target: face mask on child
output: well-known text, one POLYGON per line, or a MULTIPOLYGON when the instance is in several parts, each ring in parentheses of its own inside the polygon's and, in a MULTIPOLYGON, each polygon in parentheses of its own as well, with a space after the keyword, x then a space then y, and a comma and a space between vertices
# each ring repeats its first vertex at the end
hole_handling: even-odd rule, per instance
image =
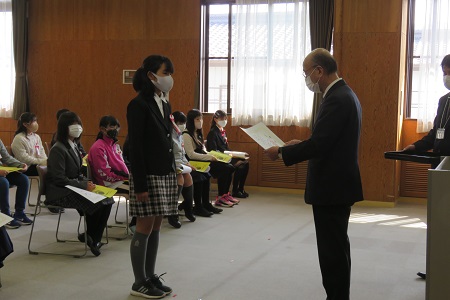
POLYGON ((227 120, 221 120, 217 121, 217 124, 221 127, 223 128, 224 127, 227 125, 227 120))
POLYGON ((186 129, 186 125, 184 124, 180 124, 178 125, 177 125, 180 131, 182 132, 186 129))
POLYGON ((79 137, 83 131, 83 130, 82 126, 78 124, 73 124, 75 125, 71 125, 68 127, 69 131, 69 136, 73 137, 74 138, 79 138, 79 137))

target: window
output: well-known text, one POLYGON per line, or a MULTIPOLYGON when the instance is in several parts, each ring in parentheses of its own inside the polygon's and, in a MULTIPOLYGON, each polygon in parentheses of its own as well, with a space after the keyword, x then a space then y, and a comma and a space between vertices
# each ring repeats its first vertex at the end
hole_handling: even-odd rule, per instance
POLYGON ((11 117, 12 113, 14 97, 15 77, 15 73, 13 51, 12 22, 12 13, 11 0, 0 0, 0 117, 11 117))
POLYGON ((226 4, 207 4, 202 7, 203 23, 204 33, 202 39, 203 42, 202 47, 203 52, 201 72, 201 93, 202 97, 201 106, 201 110, 208 112, 214 112, 219 109, 224 111, 230 113, 231 109, 231 98, 230 94, 231 90, 230 78, 231 74, 231 66, 233 57, 231 53, 232 29, 234 23, 232 11, 235 6, 230 3, 226 4))
POLYGON ((438 101, 440 97, 448 92, 443 85, 442 77, 441 62, 444 56, 450 53, 450 23, 448 17, 450 13, 450 2, 447 0, 410 0, 409 25, 409 36, 407 74, 407 82, 408 104, 406 107, 406 116, 418 120, 417 132, 428 132, 433 126, 433 121, 436 113, 438 101))
POLYGON ((205 3, 202 7, 203 18, 202 23, 203 33, 202 38, 201 77, 200 75, 201 104, 200 109, 207 112, 215 112, 218 108, 233 114, 233 125, 251 125, 263 121, 268 125, 294 125, 308 126, 311 115, 313 96, 302 81, 302 61, 310 50, 310 36, 308 2, 304 0, 281 1, 277 0, 256 1, 239 0, 235 3, 205 3))

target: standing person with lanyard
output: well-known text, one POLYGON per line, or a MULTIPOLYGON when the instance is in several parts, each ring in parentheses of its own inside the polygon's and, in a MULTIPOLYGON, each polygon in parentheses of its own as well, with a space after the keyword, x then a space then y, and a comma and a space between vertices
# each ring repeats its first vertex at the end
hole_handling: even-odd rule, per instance
MULTIPOLYGON (((404 148, 403 151, 419 151, 417 152, 427 151, 432 149, 434 153, 438 153, 442 156, 450 156, 450 92, 439 99, 437 114, 434 120, 433 127, 422 139, 404 148)), ((450 90, 450 54, 444 57, 441 63, 441 67, 443 72, 443 82, 445 87, 450 90)), ((418 272, 417 275, 426 280, 426 274, 422 272, 418 272)), ((433 170, 438 165, 432 165, 433 170)))
POLYGON ((129 157, 131 165, 130 184, 130 215, 136 218, 136 231, 133 236, 130 247, 131 262, 135 279, 130 293, 135 296, 158 299, 164 297, 172 292, 171 288, 162 284, 159 276, 155 274, 155 266, 159 243, 159 237, 163 216, 177 215, 177 188, 176 169, 173 151, 172 132, 172 124, 170 119, 171 109, 167 96, 173 85, 172 73, 175 71, 169 58, 158 55, 151 55, 144 60, 142 65, 136 72, 133 79, 133 87, 138 94, 128 105, 127 112, 129 147, 129 157))
POLYGON ((318 48, 307 55, 303 62, 303 68, 306 86, 312 91, 323 93, 323 99, 309 139, 303 141, 297 140, 292 140, 282 147, 274 146, 264 151, 272 161, 281 158, 287 167, 302 161, 309 160, 305 193, 305 202, 312 205, 315 226, 319 261, 322 277, 322 283, 325 289, 328 300, 350 300, 351 265, 350 244, 347 232, 351 208, 354 203, 363 200, 362 186, 358 162, 358 151, 362 118, 362 110, 358 99, 356 95, 343 79, 338 76, 337 69, 337 64, 333 56, 326 49, 318 48))

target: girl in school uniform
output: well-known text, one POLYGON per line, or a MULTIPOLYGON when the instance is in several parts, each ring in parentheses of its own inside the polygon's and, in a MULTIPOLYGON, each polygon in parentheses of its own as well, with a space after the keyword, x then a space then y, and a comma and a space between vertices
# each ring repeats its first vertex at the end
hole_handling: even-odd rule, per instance
MULTIPOLYGON (((221 152, 230 151, 229 144, 228 146, 227 136, 224 128, 227 124, 227 114, 222 110, 217 110, 214 115, 211 123, 211 127, 210 131, 207 136, 207 141, 206 146, 208 151, 217 151, 221 152)), ((244 189, 245 182, 249 171, 248 154, 246 153, 246 158, 237 158, 233 157, 232 161, 230 162, 235 168, 233 179, 232 196, 236 198, 245 198, 249 196, 249 195, 244 189)))
POLYGON ((23 174, 30 176, 38 176, 36 168, 37 165, 47 165, 47 157, 40 136, 36 133, 39 127, 36 115, 30 112, 22 113, 18 121, 17 128, 11 147, 12 153, 16 159, 28 165, 28 170, 23 174))
MULTIPOLYGON (((217 161, 215 157, 207 153, 203 140, 203 132, 202 128, 203 124, 203 115, 199 110, 193 109, 188 112, 187 117, 186 130, 183 134, 185 150, 189 160, 200 161, 210 161, 210 173, 212 177, 217 178, 218 188, 218 194, 215 203, 216 206, 231 207, 240 201, 233 197, 229 193, 229 189, 231 184, 234 168, 231 164, 217 161)), ((194 212, 202 216, 204 208, 214 213, 213 208, 214 209, 209 200, 209 180, 204 182, 202 189, 203 190, 201 200, 202 201, 196 200, 196 194, 200 192, 195 190, 198 188, 194 185, 194 199, 195 203, 194 212)))
MULTIPOLYGON (((81 171, 82 163, 82 156, 76 145, 76 140, 79 139, 83 130, 81 119, 73 112, 65 112, 60 117, 58 121, 58 127, 56 136, 57 141, 51 149, 49 154, 47 166, 47 173, 45 182, 46 186, 46 198, 45 203, 49 205, 56 205, 68 208, 73 208, 77 209, 80 215, 85 215, 87 228, 87 243, 92 253, 97 257, 101 254, 100 249, 103 245, 101 241, 114 200, 111 198, 107 198, 95 204, 77 193, 66 187, 68 185, 93 192, 95 185, 84 176, 81 171)), ((79 242, 85 242, 85 234, 83 233, 78 236, 79 242)))
POLYGON ((161 298, 173 292, 171 288, 162 284, 159 276, 155 274, 155 266, 158 249, 161 224, 164 216, 169 216, 177 214, 177 190, 176 167, 173 153, 172 134, 172 124, 170 119, 171 109, 167 96, 173 85, 172 74, 174 70, 172 63, 169 58, 158 55, 151 55, 144 60, 142 65, 136 72, 133 79, 133 86, 138 94, 128 105, 127 112, 129 147, 129 157, 131 166, 130 185, 130 215, 136 218, 136 230, 131 241, 130 252, 132 266, 135 279, 130 294, 147 298, 161 298))
MULTIPOLYGON (((183 112, 178 111, 172 112, 171 118, 173 127, 172 131, 173 149, 177 171, 178 193, 178 198, 182 193, 184 200, 178 207, 178 210, 184 210, 186 218, 193 223, 196 219, 192 212, 193 194, 193 180, 191 174, 193 170, 195 173, 195 168, 189 164, 184 148, 184 143, 182 133, 185 129, 186 117, 183 112)), ((181 226, 178 215, 168 216, 168 220, 169 224, 176 228, 180 228, 181 226)))

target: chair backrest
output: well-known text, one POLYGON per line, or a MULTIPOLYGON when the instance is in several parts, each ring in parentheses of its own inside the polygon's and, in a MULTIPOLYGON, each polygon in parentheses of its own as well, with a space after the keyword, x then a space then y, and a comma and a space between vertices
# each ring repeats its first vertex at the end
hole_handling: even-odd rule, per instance
POLYGON ((48 157, 50 150, 48 142, 44 142, 44 144, 46 151, 48 157))
POLYGON ((36 167, 39 177, 40 182, 39 186, 39 190, 38 201, 39 201, 41 196, 44 195, 45 195, 45 179, 47 172, 47 166, 45 166, 37 165, 36 167))

